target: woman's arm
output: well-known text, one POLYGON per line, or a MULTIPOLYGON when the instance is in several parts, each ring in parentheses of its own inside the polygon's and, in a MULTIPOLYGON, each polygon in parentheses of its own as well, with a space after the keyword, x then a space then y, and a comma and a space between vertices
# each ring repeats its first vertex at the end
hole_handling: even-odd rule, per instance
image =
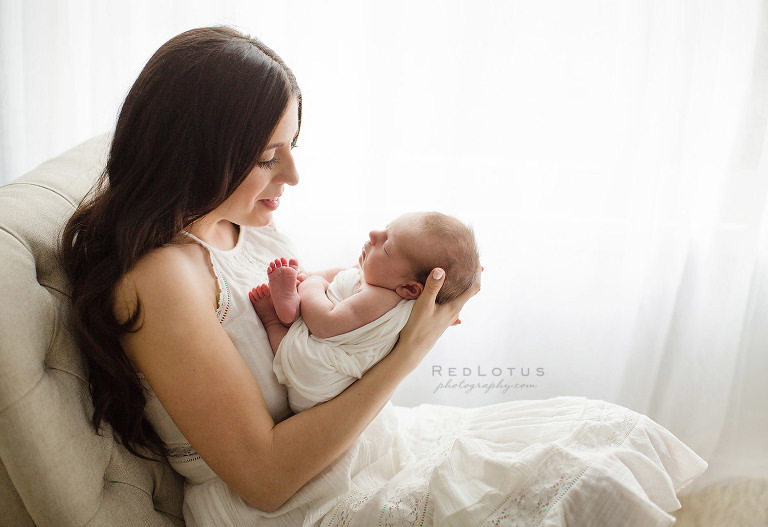
POLYGON ((117 290, 116 307, 118 314, 134 306, 137 295, 141 300, 142 314, 138 331, 124 335, 123 346, 136 368, 143 373, 174 422, 210 467, 238 494, 251 505, 266 511, 275 511, 302 486, 345 451, 378 413, 407 374, 413 370, 444 330, 455 320, 459 310, 470 295, 466 295, 454 303, 436 306, 433 301, 443 281, 430 278, 397 345, 392 352, 335 399, 275 424, 253 375, 216 318, 212 304, 209 270, 201 249, 197 256, 189 257, 190 249, 166 248, 146 256, 123 281, 117 290))
POLYGON ((461 308, 479 289, 479 277, 477 286, 454 301, 441 305, 435 304, 435 299, 444 281, 444 274, 439 278, 429 275, 424 290, 416 301, 408 322, 401 332, 399 341, 389 354, 376 364, 362 377, 333 399, 296 415, 278 424, 272 433, 276 444, 292 443, 303 437, 310 440, 309 450, 301 452, 306 456, 298 465, 305 463, 312 467, 312 474, 305 480, 298 473, 292 485, 285 487, 283 502, 291 496, 307 481, 326 467, 346 450, 365 429, 390 399, 397 387, 408 374, 415 369, 445 330, 456 322, 461 308), (313 434, 311 439, 304 436, 309 433, 313 434))

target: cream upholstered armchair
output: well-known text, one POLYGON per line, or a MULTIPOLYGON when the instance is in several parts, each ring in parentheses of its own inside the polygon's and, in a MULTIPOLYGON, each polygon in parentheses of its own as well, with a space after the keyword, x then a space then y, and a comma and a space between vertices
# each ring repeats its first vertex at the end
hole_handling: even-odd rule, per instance
POLYGON ((69 284, 57 259, 57 241, 64 224, 104 167, 108 138, 101 135, 45 163, 19 179, 0 188, 0 360, 0 526, 80 526, 183 525, 181 509, 184 482, 166 463, 145 461, 130 454, 114 440, 108 427, 96 435, 90 421, 92 410, 85 362, 71 334, 69 284))

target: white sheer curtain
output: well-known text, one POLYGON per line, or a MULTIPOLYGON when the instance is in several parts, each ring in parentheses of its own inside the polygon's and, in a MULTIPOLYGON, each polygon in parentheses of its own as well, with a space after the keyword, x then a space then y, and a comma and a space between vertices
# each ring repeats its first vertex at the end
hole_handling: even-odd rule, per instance
POLYGON ((462 326, 451 328, 394 398, 400 404, 436 403, 472 406, 513 399, 579 395, 610 400, 647 414, 671 429, 712 464, 703 482, 730 476, 768 476, 768 386, 764 381, 768 368, 768 235, 766 228, 768 89, 768 7, 765 0, 473 2, 218 2, 124 2, 2 0, 0 11, 0 101, 1 179, 8 181, 47 158, 113 125, 122 98, 150 54, 172 35, 197 25, 230 24, 265 40, 293 67, 304 92, 305 114, 297 155, 303 181, 287 192, 276 221, 293 237, 308 267, 354 263, 367 232, 406 210, 435 209, 452 213, 475 226, 485 269, 482 293, 465 307, 462 326))

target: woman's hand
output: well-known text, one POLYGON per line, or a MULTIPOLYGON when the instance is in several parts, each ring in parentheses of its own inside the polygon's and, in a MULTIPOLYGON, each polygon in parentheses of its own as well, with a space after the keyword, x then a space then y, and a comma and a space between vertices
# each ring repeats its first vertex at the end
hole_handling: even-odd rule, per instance
POLYGON ((459 297, 451 301, 441 305, 435 303, 437 295, 445 280, 445 272, 440 268, 435 268, 428 277, 423 291, 415 303, 408 321, 401 332, 397 348, 402 354, 406 354, 415 361, 414 368, 434 345, 443 332, 450 326, 460 323, 459 316, 461 310, 465 303, 480 290, 480 275, 482 268, 478 269, 476 280, 472 287, 459 297))

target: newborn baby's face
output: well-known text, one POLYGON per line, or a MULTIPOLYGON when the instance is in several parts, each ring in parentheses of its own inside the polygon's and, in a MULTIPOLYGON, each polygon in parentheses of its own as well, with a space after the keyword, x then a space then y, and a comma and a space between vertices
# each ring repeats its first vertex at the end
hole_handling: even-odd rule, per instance
POLYGON ((364 244, 359 262, 365 280, 368 284, 394 290, 400 285, 414 279, 413 275, 413 267, 410 256, 426 249, 422 246, 424 241, 420 235, 419 228, 418 213, 411 213, 399 217, 393 221, 383 230, 374 230, 369 233, 369 239, 364 244))

